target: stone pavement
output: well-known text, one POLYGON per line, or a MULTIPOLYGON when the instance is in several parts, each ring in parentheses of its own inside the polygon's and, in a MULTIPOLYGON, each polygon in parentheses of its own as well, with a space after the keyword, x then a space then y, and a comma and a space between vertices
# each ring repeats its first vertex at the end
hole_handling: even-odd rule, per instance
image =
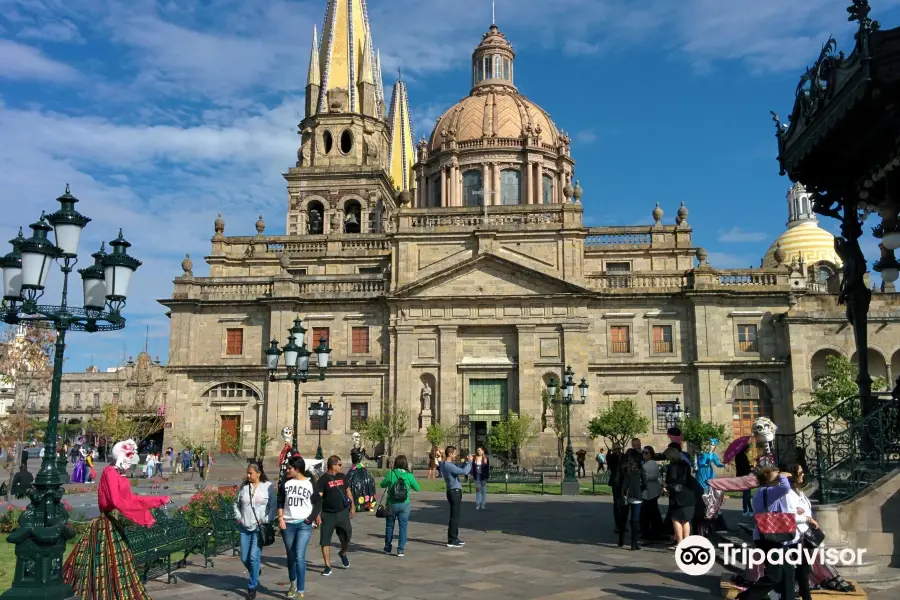
MULTIPOLYGON (((415 494, 405 558, 382 554, 384 523, 369 513, 355 518, 350 570, 336 569, 331 578, 320 577, 322 563, 316 532, 309 547, 306 598, 393 600, 469 598, 478 599, 590 600, 598 598, 677 600, 718 597, 719 568, 704 577, 690 577, 679 572, 665 546, 649 547, 638 552, 617 548, 612 530, 611 505, 605 498, 544 496, 490 496, 487 511, 474 511, 471 494, 465 496, 460 537, 467 543, 464 549, 446 548, 447 503, 441 493, 415 494)), ((217 557, 214 568, 204 569, 198 559, 179 573, 179 583, 169 585, 157 580, 147 585, 154 600, 244 598, 247 575, 237 557, 217 557)), ((264 568, 258 599, 284 598, 288 580, 281 539, 263 551, 264 568)))

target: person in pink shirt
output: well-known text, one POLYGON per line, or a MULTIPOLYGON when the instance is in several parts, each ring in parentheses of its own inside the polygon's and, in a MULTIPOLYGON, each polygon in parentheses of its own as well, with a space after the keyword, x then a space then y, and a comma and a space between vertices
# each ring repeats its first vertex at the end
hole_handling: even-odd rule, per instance
POLYGON ((75 595, 83 600, 118 600, 124 598, 139 600, 150 600, 136 569, 134 556, 123 534, 119 515, 141 526, 150 527, 156 522, 150 510, 171 502, 169 496, 139 496, 132 493, 130 483, 124 473, 139 461, 136 444, 132 439, 116 443, 112 451, 115 464, 108 466, 103 470, 98 487, 98 504, 101 515, 92 521, 87 531, 70 554, 64 566, 64 581, 74 588, 75 595), (114 516, 113 511, 120 514, 114 516))

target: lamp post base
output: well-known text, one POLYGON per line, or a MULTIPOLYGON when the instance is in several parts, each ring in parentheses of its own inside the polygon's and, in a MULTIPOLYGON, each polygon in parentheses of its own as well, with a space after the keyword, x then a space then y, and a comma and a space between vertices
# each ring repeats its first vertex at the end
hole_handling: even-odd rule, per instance
POLYGON ((567 481, 563 480, 561 484, 561 495, 566 496, 576 496, 580 495, 580 484, 577 480, 573 481, 567 481))
POLYGON ((324 456, 323 451, 321 446, 320 444, 317 448, 315 456, 316 461, 317 460, 323 460, 324 456))

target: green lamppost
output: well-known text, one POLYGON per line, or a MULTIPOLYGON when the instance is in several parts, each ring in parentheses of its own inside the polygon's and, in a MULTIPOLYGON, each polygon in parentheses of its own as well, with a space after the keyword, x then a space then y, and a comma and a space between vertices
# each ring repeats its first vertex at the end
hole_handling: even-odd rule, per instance
POLYGON ((318 461, 324 459, 324 456, 321 444, 321 438, 323 423, 326 429, 333 413, 333 407, 330 403, 326 402, 321 395, 319 401, 312 401, 309 406, 308 412, 309 412, 310 423, 316 422, 318 433, 318 444, 315 457, 318 461))
POLYGON ((90 220, 73 208, 78 201, 71 193, 67 184, 65 193, 57 199, 62 207, 52 215, 44 215, 30 227, 33 232, 32 237, 12 239, 13 251, 0 260, 3 277, 3 303, 0 307, 0 320, 12 325, 21 324, 31 327, 53 329, 56 333, 48 424, 44 438, 44 454, 40 469, 27 494, 31 502, 19 520, 19 528, 7 537, 7 541, 16 545, 16 565, 12 587, 0 596, 5 599, 32 599, 53 600, 73 597, 72 587, 64 583, 62 569, 67 540, 75 534, 63 504, 62 474, 57 454, 61 383, 66 333, 70 331, 92 332, 119 330, 126 326, 122 314, 131 277, 141 263, 127 254, 128 243, 120 230, 118 238, 111 242, 113 254, 94 253, 95 265, 81 271, 84 301, 82 307, 70 306, 68 302, 69 276, 78 260, 77 253, 82 230, 90 220), (58 263, 63 274, 61 300, 59 305, 39 304, 54 260, 58 263), (47 239, 50 231, 55 233, 55 243, 47 239))
MULTIPOLYGON (((292 441, 294 450, 299 451, 298 445, 299 415, 299 394, 300 384, 309 381, 309 360, 311 353, 306 349, 305 338, 306 329, 302 325, 302 319, 298 316, 294 321, 294 326, 288 330, 289 334, 287 343, 279 350, 276 338, 271 341, 270 348, 266 350, 270 382, 281 381, 291 381, 294 385, 293 437, 292 441), (277 375, 279 359, 283 353, 286 370, 285 375, 277 375)), ((317 356, 317 366, 319 370, 319 381, 324 380, 331 350, 328 346, 326 338, 322 335, 319 345, 314 351, 317 356)))
POLYGON ((584 377, 578 386, 580 394, 576 399, 575 390, 575 375, 570 365, 565 372, 564 386, 562 388, 562 397, 558 399, 557 394, 559 387, 555 378, 551 378, 548 384, 548 393, 552 402, 566 407, 567 430, 567 444, 564 461, 564 476, 561 486, 561 494, 566 495, 577 495, 581 492, 577 476, 577 467, 571 440, 571 407, 575 404, 585 404, 587 396, 588 386, 584 377))

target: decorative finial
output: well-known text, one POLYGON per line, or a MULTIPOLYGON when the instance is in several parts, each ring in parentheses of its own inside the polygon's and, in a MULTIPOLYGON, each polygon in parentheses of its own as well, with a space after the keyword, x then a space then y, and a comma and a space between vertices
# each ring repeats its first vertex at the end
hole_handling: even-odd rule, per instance
POLYGON ((262 215, 260 215, 258 220, 255 225, 257 232, 257 236, 262 236, 265 229, 265 223, 264 223, 262 215))
POLYGON ((868 0, 852 0, 852 4, 846 9, 849 15, 847 21, 859 23, 859 33, 868 33, 876 31, 880 28, 880 24, 869 17, 871 10, 868 0))
POLYGON ((787 128, 787 125, 783 124, 782 123, 778 114, 774 111, 770 111, 771 116, 772 114, 772 119, 775 124, 776 130, 776 136, 780 136, 787 128))
POLYGON ((701 247, 697 249, 695 254, 700 266, 707 266, 707 258, 708 256, 707 251, 701 247))
POLYGON ((657 202, 653 211, 652 212, 652 216, 656 224, 659 225, 664 213, 660 206, 661 205, 657 202))
POLYGON ((492 0, 492 25, 496 25, 495 8, 495 0, 492 0))
POLYGON ((225 227, 225 223, 222 217, 222 213, 218 213, 217 219, 215 220, 214 225, 215 234, 220 237, 224 232, 225 227))
POLYGON ((401 81, 402 79, 402 72, 400 68, 398 66, 398 81, 401 81))
POLYGON ((566 200, 570 201, 572 197, 574 192, 574 188, 572 185, 571 181, 568 181, 563 189, 563 193, 566 200))
POLYGON ((573 197, 576 203, 579 203, 581 198, 583 194, 583 190, 580 185, 578 180, 576 180, 574 189, 573 190, 573 197))
POLYGON ((776 248, 773 254, 773 256, 778 266, 782 266, 786 258, 786 253, 782 248, 780 242, 776 244, 776 248))
POLYGON ((66 185, 65 192, 63 193, 67 194, 70 194, 70 186, 68 182, 66 185))
POLYGON ((183 277, 188 278, 193 276, 192 271, 193 264, 190 258, 189 254, 186 254, 181 264, 184 273, 183 277))
POLYGON ((676 225, 687 225, 687 219, 689 212, 686 207, 684 202, 681 202, 680 206, 677 212, 676 219, 676 225))

